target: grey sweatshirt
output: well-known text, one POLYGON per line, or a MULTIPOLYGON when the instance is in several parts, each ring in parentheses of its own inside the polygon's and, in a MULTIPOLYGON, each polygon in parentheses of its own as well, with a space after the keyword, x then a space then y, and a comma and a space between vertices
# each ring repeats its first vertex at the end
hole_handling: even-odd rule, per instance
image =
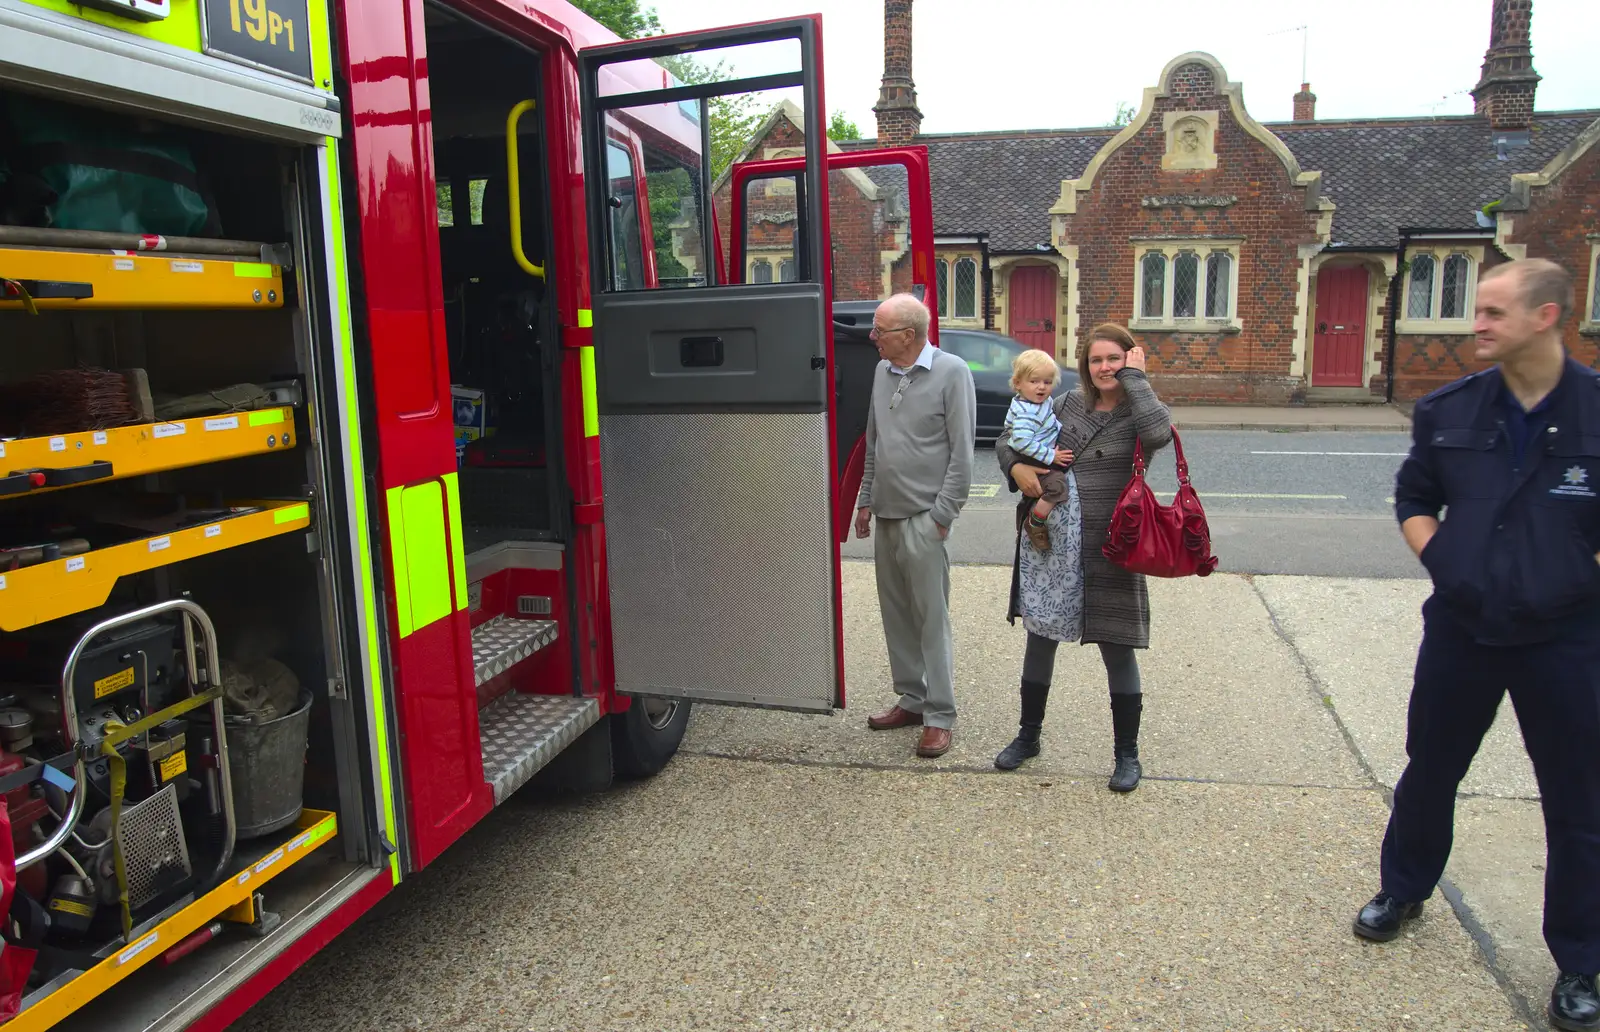
POLYGON ((857 507, 869 507, 876 517, 904 519, 930 510, 937 524, 950 528, 968 499, 972 477, 976 408, 973 375, 964 361, 942 350, 933 349, 932 369, 913 367, 897 405, 889 407, 903 376, 892 373, 888 361, 881 361, 875 373, 869 413, 863 479, 857 507))

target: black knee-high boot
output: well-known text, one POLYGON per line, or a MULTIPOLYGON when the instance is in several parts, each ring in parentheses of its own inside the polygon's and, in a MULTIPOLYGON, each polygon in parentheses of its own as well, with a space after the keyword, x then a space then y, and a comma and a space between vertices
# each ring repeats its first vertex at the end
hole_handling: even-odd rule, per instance
POLYGON ((1026 759, 1036 756, 1040 751, 1039 741, 1050 685, 1046 682, 1035 682, 1023 678, 1021 682, 1021 716, 1018 736, 997 756, 994 762, 997 768, 1005 770, 1016 769, 1026 759))
POLYGON ((1114 735, 1115 769, 1108 782, 1108 788, 1117 792, 1130 792, 1136 788, 1142 775, 1138 752, 1138 735, 1142 710, 1142 693, 1122 693, 1110 695, 1114 735))

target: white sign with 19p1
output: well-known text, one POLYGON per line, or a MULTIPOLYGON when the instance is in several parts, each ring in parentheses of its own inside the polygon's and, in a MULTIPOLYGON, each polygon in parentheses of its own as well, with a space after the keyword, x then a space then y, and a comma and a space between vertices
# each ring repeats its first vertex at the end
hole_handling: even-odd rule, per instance
POLYGON ((205 19, 206 50, 245 61, 308 82, 312 79, 307 0, 202 0, 205 19))

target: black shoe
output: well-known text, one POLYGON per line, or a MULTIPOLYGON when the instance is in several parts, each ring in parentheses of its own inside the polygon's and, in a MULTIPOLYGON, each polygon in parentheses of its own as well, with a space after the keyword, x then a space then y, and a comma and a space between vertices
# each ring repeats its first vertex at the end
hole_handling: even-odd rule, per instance
POLYGON ((1024 727, 1013 741, 998 754, 994 761, 995 767, 1002 770, 1013 770, 1020 766, 1025 760, 1037 756, 1040 752, 1039 731, 1036 727, 1031 729, 1024 727))
POLYGON ((1021 717, 1018 736, 997 756, 994 762, 997 769, 1008 770, 1016 769, 1025 760, 1038 755, 1040 751, 1039 740, 1050 686, 1048 682, 1037 682, 1024 679, 1020 684, 1021 717))
POLYGON ((1548 1009, 1549 1019, 1556 1028, 1576 1032, 1600 1029, 1600 993, 1597 993, 1596 976, 1567 972, 1561 972, 1554 986, 1548 1009))
POLYGON ((1386 893, 1380 892, 1362 908, 1353 925, 1355 935, 1374 941, 1387 942, 1399 936, 1404 921, 1419 918, 1423 911, 1423 902, 1405 903, 1386 893))
POLYGON ((1142 694, 1112 694, 1110 698, 1113 720, 1115 768, 1107 783, 1110 790, 1121 793, 1132 792, 1138 785, 1142 776, 1138 747, 1138 736, 1142 711, 1142 694))

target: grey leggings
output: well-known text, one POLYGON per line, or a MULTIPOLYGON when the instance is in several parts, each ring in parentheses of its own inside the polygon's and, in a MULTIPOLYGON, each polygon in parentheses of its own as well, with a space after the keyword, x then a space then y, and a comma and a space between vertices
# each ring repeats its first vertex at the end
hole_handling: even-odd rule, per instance
MULTIPOLYGON (((1100 643, 1099 647, 1107 672, 1110 694, 1141 694, 1141 682, 1134 649, 1130 646, 1116 644, 1100 643)), ((1047 685, 1051 682, 1058 641, 1030 633, 1027 638, 1022 674, 1022 679, 1047 685)))

